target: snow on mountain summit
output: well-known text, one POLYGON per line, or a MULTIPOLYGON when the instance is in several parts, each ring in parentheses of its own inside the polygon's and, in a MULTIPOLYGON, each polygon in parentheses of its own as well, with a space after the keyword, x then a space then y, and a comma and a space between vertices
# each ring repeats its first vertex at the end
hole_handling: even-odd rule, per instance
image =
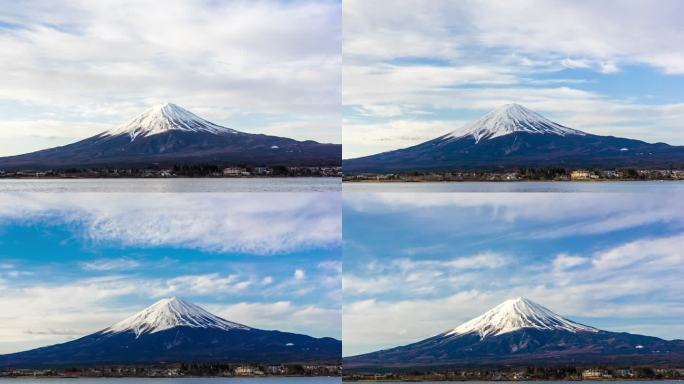
POLYGON ((238 329, 247 330, 252 329, 246 326, 228 321, 212 314, 198 306, 176 297, 173 297, 160 300, 136 314, 102 331, 103 334, 128 332, 131 331, 135 333, 137 337, 144 334, 154 333, 179 326, 183 326, 195 328, 213 328, 225 330, 238 329))
POLYGON ((587 135, 584 132, 563 126, 552 121, 542 116, 537 113, 518 104, 513 103, 505 105, 492 111, 481 118, 469 124, 446 135, 445 139, 457 139, 471 136, 478 142, 485 140, 507 135, 516 132, 523 132, 537 134, 553 134, 562 136, 571 135, 587 135))
POLYGON ((233 133, 238 133, 238 131, 217 125, 201 118, 189 111, 173 103, 165 103, 153 107, 143 112, 126 123, 111 130, 104 132, 101 136, 118 136, 124 134, 129 135, 132 142, 138 137, 150 136, 174 130, 189 132, 205 132, 214 134, 233 133))
POLYGON ((562 330, 572 332, 598 332, 598 329, 571 321, 560 316, 546 308, 523 297, 505 301, 492 309, 446 333, 445 336, 460 335, 478 333, 482 339, 488 336, 495 336, 525 328, 534 328, 542 330, 562 330))

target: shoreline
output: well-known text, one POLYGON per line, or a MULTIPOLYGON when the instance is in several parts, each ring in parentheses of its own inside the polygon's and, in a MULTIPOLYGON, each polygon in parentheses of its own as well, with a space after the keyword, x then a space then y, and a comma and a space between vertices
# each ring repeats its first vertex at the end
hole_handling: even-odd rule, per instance
POLYGON ((115 176, 109 177, 81 177, 77 176, 71 177, 4 177, 0 176, 0 180, 85 180, 119 179, 123 180, 146 179, 153 179, 157 180, 164 179, 302 179, 306 178, 323 179, 341 179, 341 176, 331 176, 313 175, 311 176, 236 176, 238 177, 230 176, 171 176, 167 177, 159 176, 151 176, 147 177, 123 176, 119 177, 115 176))
POLYGON ((229 376, 204 376, 182 375, 180 376, 0 376, 0 380, 6 379, 15 380, 30 379, 51 380, 74 379, 156 379, 176 379, 180 378, 195 379, 247 379, 266 378, 270 379, 279 378, 319 378, 323 377, 334 378, 341 378, 341 376, 317 375, 251 375, 229 376))
POLYGON ((586 183, 627 182, 641 182, 656 181, 671 182, 684 181, 684 179, 606 179, 584 180, 552 180, 534 179, 512 180, 489 180, 485 179, 475 180, 343 180, 341 182, 351 184, 390 184, 413 183, 466 183, 470 182, 495 183, 513 183, 536 182, 561 183, 571 183, 569 182, 586 183))
POLYGON ((531 379, 509 380, 494 380, 496 379, 488 380, 477 379, 469 380, 392 380, 370 380, 368 379, 360 380, 342 379, 343 382, 547 382, 545 381, 554 382, 580 382, 584 381, 597 382, 604 381, 608 382, 623 381, 637 382, 646 381, 680 381, 684 382, 684 379, 672 379, 668 378, 660 379, 626 379, 569 379, 565 380, 553 379, 531 379))

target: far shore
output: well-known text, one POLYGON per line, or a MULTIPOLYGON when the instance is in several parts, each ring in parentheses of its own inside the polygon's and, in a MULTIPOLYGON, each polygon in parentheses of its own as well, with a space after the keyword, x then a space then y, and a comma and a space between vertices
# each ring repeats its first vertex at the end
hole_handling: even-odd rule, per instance
POLYGON ((343 183, 379 183, 424 182, 522 182, 528 181, 561 182, 606 182, 645 181, 657 181, 684 180, 684 169, 578 169, 556 168, 525 168, 517 170, 465 170, 443 171, 420 171, 396 173, 364 173, 344 174, 343 183))
POLYGON ((531 179, 509 180, 490 180, 486 179, 474 180, 370 180, 351 180, 343 178, 343 183, 363 183, 372 184, 395 183, 458 183, 475 182, 498 183, 509 183, 532 182, 536 182, 565 183, 569 182, 590 183, 615 182, 626 182, 657 181, 684 181, 684 179, 606 179, 584 180, 553 180, 531 179))

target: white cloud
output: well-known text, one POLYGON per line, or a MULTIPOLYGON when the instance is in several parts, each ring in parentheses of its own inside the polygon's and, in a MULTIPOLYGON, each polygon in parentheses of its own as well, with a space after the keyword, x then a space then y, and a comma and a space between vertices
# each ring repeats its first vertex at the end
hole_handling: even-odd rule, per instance
POLYGON ((328 260, 322 262, 318 264, 318 268, 335 272, 336 274, 340 274, 342 271, 342 262, 337 260, 328 260))
POLYGON ((345 294, 351 297, 362 294, 389 293, 414 297, 440 292, 444 289, 452 289, 472 282, 474 275, 471 271, 501 268, 506 265, 507 257, 493 252, 485 251, 476 255, 455 257, 448 259, 396 258, 390 261, 373 260, 368 263, 372 266, 364 273, 344 273, 342 280, 345 294))
POLYGON ((29 287, 3 286, 0 282, 0 305, 4 309, 0 317, 3 325, 0 331, 0 353, 15 352, 19 349, 26 349, 69 340, 104 328, 130 315, 134 309, 111 307, 107 305, 111 299, 137 293, 142 285, 120 276, 106 276, 108 277, 75 280, 63 285, 37 285, 29 287))
POLYGON ((295 280, 303 280, 305 276, 305 272, 304 271, 300 269, 296 269, 294 272, 293 277, 294 275, 295 280))
POLYGON ((648 224, 659 223, 684 225, 684 220, 679 212, 684 209, 684 204, 679 193, 666 194, 657 199, 644 199, 642 193, 567 193, 559 194, 537 193, 465 193, 455 194, 433 193, 410 193, 374 193, 345 195, 344 202, 346 206, 359 212, 403 211, 410 215, 417 208, 421 208, 421 214, 425 215, 429 211, 438 216, 442 216, 444 209, 475 209, 488 211, 493 222, 511 223, 532 219, 540 225, 525 235, 538 238, 557 238, 572 234, 593 234, 606 233, 648 224), (553 227, 542 223, 554 223, 553 227), (626 206, 633 207, 627 211, 626 206))
POLYGON ((684 234, 676 236, 652 239, 640 239, 600 253, 593 260, 593 266, 600 270, 616 270, 628 267, 638 266, 638 268, 645 272, 654 269, 659 269, 676 268, 684 263, 684 251, 680 245, 684 240, 684 234))
POLYGON ((473 45, 483 48, 495 48, 503 50, 503 55, 514 52, 521 56, 532 55, 536 61, 555 59, 582 58, 577 60, 615 60, 629 63, 640 62, 671 72, 681 68, 684 63, 684 56, 677 53, 677 39, 681 38, 684 31, 677 17, 679 6, 678 1, 662 1, 657 8, 645 1, 620 2, 616 1, 593 2, 524 0, 513 2, 497 0, 483 1, 431 1, 409 0, 401 7, 393 7, 391 1, 373 1, 351 0, 344 3, 345 28, 344 33, 344 53, 354 57, 385 59, 400 57, 433 57, 450 60, 467 56, 466 48, 473 45), (381 10, 392 8, 391 14, 381 10), (669 53, 668 58, 656 59, 669 53))
POLYGON ((438 299, 405 300, 391 301, 368 299, 346 303, 343 307, 343 355, 347 356, 410 343, 429 337, 453 328, 490 308, 498 303, 499 298, 476 291, 463 291, 438 299))
POLYGON ((343 292, 348 295, 363 293, 369 293, 371 294, 383 292, 393 286, 398 281, 394 278, 389 276, 357 276, 351 273, 345 273, 342 278, 343 292))
POLYGON ((600 71, 603 73, 608 74, 620 72, 620 69, 614 64, 616 63, 608 62, 602 62, 600 66, 600 71))
POLYGON ((386 122, 372 123, 368 122, 348 121, 344 122, 343 145, 343 158, 353 158, 387 151, 402 147, 406 147, 426 141, 454 130, 467 122, 463 121, 449 121, 439 120, 421 121, 402 119, 396 119, 386 122))
POLYGON ((589 260, 588 258, 580 256, 576 256, 563 253, 556 256, 553 262, 554 270, 561 270, 570 269, 587 263, 589 260))
POLYGON ((95 122, 81 122, 65 121, 50 119, 20 120, 11 119, 9 120, 0 120, 0 139, 5 143, 11 143, 11 148, 0 145, 0 156, 22 153, 26 153, 50 147, 60 146, 71 143, 81 138, 87 137, 91 135, 95 132, 101 132, 111 128, 111 125, 95 122))
POLYGON ((242 252, 258 254, 269 254, 321 247, 337 246, 340 242, 341 223, 339 195, 331 193, 262 193, 257 199, 255 194, 97 194, 26 194, 6 195, 0 202, 0 218, 26 221, 49 218, 61 222, 74 224, 72 229, 77 234, 93 241, 109 241, 130 246, 167 246, 200 249, 219 252, 242 252))
POLYGON ((441 270, 446 269, 454 269, 458 270, 469 269, 478 269, 497 268, 504 265, 506 258, 502 255, 489 251, 485 251, 475 255, 438 260, 422 259, 399 258, 394 260, 389 263, 389 267, 395 267, 403 271, 426 270, 432 268, 441 270))
POLYGON ((224 276, 217 273, 210 274, 194 275, 185 275, 172 278, 159 283, 152 287, 152 294, 159 297, 165 297, 179 295, 195 295, 228 293, 229 294, 236 294, 249 288, 253 281, 234 274, 224 276))
POLYGON ((290 301, 280 301, 273 303, 262 303, 258 302, 246 303, 239 303, 225 306, 213 305, 206 306, 213 312, 221 316, 236 322, 263 329, 273 329, 306 334, 318 337, 334 337, 339 338, 341 327, 341 313, 340 309, 322 307, 311 305, 298 305, 290 301))
POLYGON ((81 268, 85 270, 94 271, 104 271, 121 270, 132 269, 141 266, 139 262, 135 260, 127 258, 111 259, 103 258, 105 259, 97 259, 92 261, 80 263, 81 268))
POLYGON ((588 60, 582 59, 578 59, 566 58, 561 61, 561 65, 565 67, 573 69, 578 68, 591 68, 591 64, 588 60))

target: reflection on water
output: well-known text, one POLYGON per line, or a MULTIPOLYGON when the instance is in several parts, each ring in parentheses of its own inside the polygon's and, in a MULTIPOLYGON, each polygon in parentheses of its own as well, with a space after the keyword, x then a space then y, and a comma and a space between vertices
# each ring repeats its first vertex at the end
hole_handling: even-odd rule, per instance
POLYGON ((0 192, 169 192, 173 193, 194 192, 325 192, 341 190, 341 178, 296 178, 189 178, 167 179, 0 179, 0 192))
POLYGON ((598 182, 549 182, 525 181, 523 182, 393 182, 375 183, 347 182, 343 183, 343 192, 555 192, 559 193, 570 192, 663 192, 684 191, 684 181, 620 181, 598 182))

